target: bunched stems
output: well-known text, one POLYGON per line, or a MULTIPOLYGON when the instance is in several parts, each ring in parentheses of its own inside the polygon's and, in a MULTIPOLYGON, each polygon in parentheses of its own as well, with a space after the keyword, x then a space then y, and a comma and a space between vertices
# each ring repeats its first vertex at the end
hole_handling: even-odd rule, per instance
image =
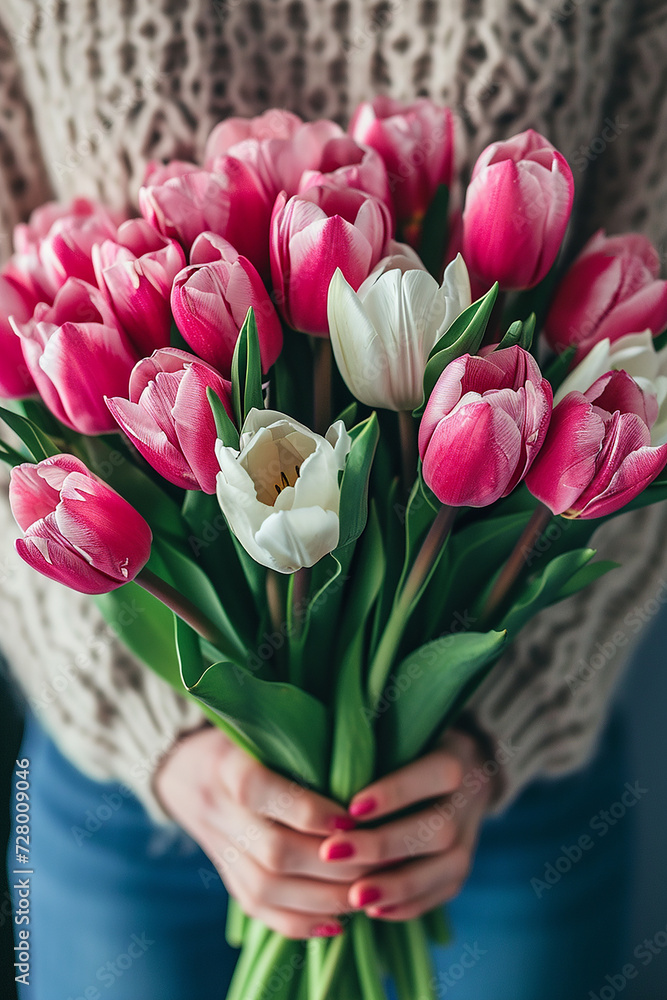
POLYGON ((409 495, 417 472, 417 431, 415 421, 410 411, 399 411, 398 416, 402 470, 402 484, 405 495, 409 495))
POLYGON ((319 435, 324 435, 330 426, 332 413, 331 392, 332 366, 332 352, 331 343, 328 337, 314 339, 314 368, 313 375, 314 381, 313 385, 314 399, 314 429, 319 435))

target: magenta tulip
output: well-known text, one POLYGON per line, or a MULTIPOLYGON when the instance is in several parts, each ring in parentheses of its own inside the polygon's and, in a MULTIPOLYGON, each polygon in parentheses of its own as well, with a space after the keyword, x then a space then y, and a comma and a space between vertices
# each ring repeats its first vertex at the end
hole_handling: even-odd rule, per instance
POLYGON ((465 355, 451 362, 442 373, 431 394, 422 419, 419 435, 419 448, 426 483, 443 503, 453 506, 484 507, 510 493, 526 475, 543 443, 551 416, 553 390, 530 354, 518 346, 490 353, 486 358, 465 355))
POLYGON ((337 267, 355 292, 385 253, 392 234, 390 212, 383 203, 357 190, 316 186, 288 200, 284 192, 276 199, 271 225, 271 268, 276 296, 286 322, 295 329, 319 336, 328 336, 327 302, 328 287, 337 267))
POLYGON ((115 317, 100 290, 79 279, 69 278, 58 292, 52 306, 40 302, 36 307, 32 318, 23 324, 13 320, 12 325, 22 341, 23 352, 28 369, 45 403, 58 419, 71 428, 83 434, 98 434, 115 430, 115 424, 104 403, 105 395, 125 394, 130 374, 140 355, 127 335, 119 326, 115 317))
POLYGON ((10 316, 17 323, 22 324, 28 322, 32 314, 32 303, 26 300, 22 290, 3 274, 0 274, 0 397, 7 399, 21 399, 37 393, 37 389, 24 358, 21 341, 10 322, 10 316))
POLYGON ((131 338, 141 355, 149 355, 152 351, 169 345, 171 328, 170 294, 175 277, 186 264, 185 255, 178 242, 163 237, 143 219, 134 219, 121 224, 116 241, 106 241, 94 247, 92 257, 98 283, 123 328, 131 338))
POLYGON ((154 171, 139 192, 139 203, 142 214, 163 236, 178 240, 187 253, 198 235, 205 231, 212 231, 226 238, 255 265, 262 275, 268 275, 268 235, 272 204, 252 166, 230 156, 216 159, 214 171, 202 170, 192 165, 165 179, 163 170, 154 171))
POLYGON ((530 129, 508 140, 491 144, 477 160, 466 195, 463 217, 463 255, 467 265, 488 287, 498 280, 502 289, 526 289, 534 286, 544 278, 556 260, 570 217, 574 192, 572 173, 564 157, 541 135, 530 129))
POLYGON ((59 289, 69 277, 79 278, 91 284, 95 283, 95 273, 92 261, 92 253, 94 245, 108 239, 115 240, 117 235, 117 223, 102 206, 93 206, 89 215, 66 215, 56 219, 41 243, 40 256, 52 286, 59 289))
POLYGON ((614 513, 640 494, 667 464, 667 444, 657 447, 650 447, 650 429, 658 414, 657 397, 645 393, 625 371, 613 371, 602 376, 584 393, 572 391, 555 407, 545 443, 526 479, 528 490, 555 513, 571 517, 596 518, 614 513))
POLYGON ((249 308, 253 308, 257 324, 263 372, 268 372, 282 350, 282 327, 274 306, 258 273, 250 262, 231 248, 231 253, 213 262, 191 265, 180 272, 174 283, 171 298, 171 305, 175 321, 185 340, 195 353, 215 367, 226 377, 230 378, 234 349, 249 308))
POLYGON ((210 386, 222 401, 228 413, 232 418, 231 384, 220 376, 212 367, 186 352, 173 348, 166 348, 139 362, 132 373, 129 385, 129 398, 117 397, 107 399, 108 410, 145 459, 168 481, 184 489, 215 493, 219 466, 215 457, 216 427, 206 393, 210 386))
POLYGON ((304 171, 321 169, 323 151, 330 140, 344 137, 343 130, 333 122, 326 120, 297 124, 280 112, 273 132, 268 121, 270 113, 258 119, 249 119, 246 128, 239 123, 244 120, 236 119, 221 123, 212 132, 207 145, 205 165, 210 170, 218 169, 219 157, 228 155, 251 166, 261 180, 267 198, 273 202, 282 189, 290 196, 297 193, 304 171))
POLYGON ((329 140, 322 151, 318 170, 306 170, 301 177, 299 191, 302 192, 311 187, 323 184, 346 188, 354 188, 372 195, 385 203, 392 212, 393 204, 385 164, 377 151, 370 147, 361 145, 348 136, 329 140))
POLYGON ((374 148, 381 156, 386 166, 397 219, 404 226, 411 223, 419 225, 440 185, 451 185, 454 166, 454 119, 450 109, 438 106, 425 97, 408 105, 385 96, 380 96, 359 106, 353 116, 349 129, 350 134, 358 142, 374 148))
POLYGON ((558 288, 545 325, 545 333, 550 344, 557 351, 562 351, 572 345, 577 345, 577 360, 581 360, 595 344, 604 339, 614 341, 623 336, 649 329, 656 336, 667 326, 667 281, 658 280, 660 261, 658 253, 647 238, 636 233, 607 237, 601 229, 590 240, 571 266, 558 288))
POLYGON ((140 514, 115 491, 88 470, 80 460, 71 455, 63 454, 45 460, 36 465, 24 464, 12 469, 9 493, 12 512, 25 537, 17 539, 16 549, 23 560, 45 576, 77 591, 88 594, 108 593, 133 580, 146 564, 150 555, 152 536, 149 526, 140 514))

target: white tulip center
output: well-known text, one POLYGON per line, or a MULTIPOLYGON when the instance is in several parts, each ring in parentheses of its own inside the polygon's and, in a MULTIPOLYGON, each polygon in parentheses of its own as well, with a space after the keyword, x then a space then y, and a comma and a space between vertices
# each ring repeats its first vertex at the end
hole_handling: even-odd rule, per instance
POLYGON ((243 465, 254 483, 257 499, 268 506, 274 507, 278 497, 287 489, 293 489, 300 475, 303 462, 316 450, 316 441, 296 429, 284 434, 289 428, 277 426, 259 433, 256 440, 242 461, 243 465))

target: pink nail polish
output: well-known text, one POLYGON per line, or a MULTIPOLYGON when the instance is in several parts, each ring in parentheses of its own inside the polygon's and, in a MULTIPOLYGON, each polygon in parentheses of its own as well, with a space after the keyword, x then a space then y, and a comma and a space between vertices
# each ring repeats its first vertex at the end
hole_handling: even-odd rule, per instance
POLYGON ((361 891, 358 895, 358 900, 357 905, 359 908, 363 908, 377 902, 382 898, 382 894, 380 890, 372 886, 361 891))
POLYGON ((397 909, 397 906, 374 906, 368 909, 368 916, 373 917, 381 917, 385 915, 389 915, 397 909))
POLYGON ((335 924, 323 924, 315 927, 311 932, 310 937, 333 937, 342 933, 342 926, 335 924))
POLYGON ((338 860, 351 857, 355 852, 353 845, 346 842, 333 843, 328 847, 326 855, 326 860, 338 860))
POLYGON ((337 816, 332 819, 331 824, 333 830, 349 831, 356 828, 356 821, 350 817, 344 816, 337 816))
POLYGON ((348 810, 351 816, 356 817, 364 816, 373 811, 378 807, 375 799, 371 797, 367 797, 352 803, 348 810))

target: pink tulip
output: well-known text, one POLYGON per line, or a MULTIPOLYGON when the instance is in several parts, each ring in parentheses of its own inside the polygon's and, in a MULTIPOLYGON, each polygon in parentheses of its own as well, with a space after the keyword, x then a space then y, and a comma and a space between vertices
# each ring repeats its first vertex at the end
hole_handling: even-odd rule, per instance
POLYGON ((140 514, 115 491, 88 470, 80 460, 71 455, 61 454, 34 465, 24 464, 12 469, 9 493, 12 512, 25 537, 16 540, 16 549, 25 562, 45 576, 74 590, 88 594, 108 593, 133 580, 144 567, 150 555, 152 536, 149 526, 140 514))
POLYGON ((300 117, 284 109, 271 109, 254 118, 230 117, 216 125, 210 134, 206 144, 205 157, 205 164, 210 165, 215 158, 226 153, 234 146, 247 140, 262 142, 274 140, 283 141, 291 139, 304 123, 300 117))
POLYGON ((69 277, 79 278, 91 284, 95 284, 95 274, 92 262, 92 251, 94 245, 108 239, 115 240, 117 233, 117 223, 102 206, 92 206, 92 211, 87 215, 66 215, 56 219, 40 244, 40 257, 52 287, 59 289, 69 277))
POLYGON ((545 333, 550 344, 557 351, 562 351, 571 345, 578 345, 577 360, 581 359, 595 344, 604 339, 614 341, 625 335, 650 329, 653 334, 659 334, 667 325, 667 281, 657 280, 660 270, 660 256, 646 237, 636 234, 607 237, 601 229, 591 238, 570 268, 558 288, 545 325, 545 333))
POLYGON ((134 219, 121 224, 116 241, 106 241, 93 248, 93 262, 98 283, 123 328, 131 338, 141 355, 149 355, 152 351, 169 345, 172 319, 169 302, 173 281, 185 264, 185 256, 179 244, 161 236, 144 219, 134 219))
POLYGON ((555 407, 545 443, 526 479, 528 490, 555 513, 571 517, 594 518, 608 515, 620 509, 641 493, 667 464, 667 444, 657 447, 650 447, 650 429, 659 411, 656 397, 643 391, 625 371, 613 371, 602 376, 584 394, 572 391, 555 407))
POLYGON ((302 192, 310 187, 325 184, 346 188, 354 188, 365 192, 383 201, 392 212, 393 204, 385 164, 377 151, 368 146, 362 146, 348 136, 330 139, 323 148, 318 170, 305 170, 301 178, 298 192, 302 192))
POLYGON ((224 260, 231 264, 238 259, 240 255, 230 242, 217 234, 210 232, 203 232, 197 238, 190 249, 189 261, 190 265, 211 263, 224 260))
POLYGON ((268 275, 268 235, 272 202, 266 194, 255 169, 229 155, 216 159, 215 171, 201 170, 194 166, 163 181, 160 169, 150 175, 147 185, 139 190, 139 203, 143 216, 165 237, 177 239, 188 253, 197 236, 204 231, 212 231, 226 238, 255 265, 262 275, 268 275))
POLYGON ((58 292, 52 306, 42 303, 37 304, 32 318, 25 323, 11 321, 15 331, 21 338, 25 362, 43 400, 56 417, 69 427, 83 434, 98 434, 115 430, 115 424, 104 403, 105 395, 122 393, 126 391, 130 374, 139 357, 138 351, 118 324, 101 291, 78 278, 69 278, 58 292))
POLYGON ((186 342, 200 357, 214 366, 227 378, 231 377, 231 368, 235 346, 249 308, 253 308, 257 323, 263 372, 267 372, 281 352, 283 339, 281 323, 259 274, 250 262, 231 248, 230 254, 211 263, 191 265, 180 272, 175 281, 171 297, 171 305, 175 321, 186 342))
POLYGON ((28 322, 32 314, 32 303, 26 300, 22 290, 3 274, 0 274, 0 397, 7 399, 22 399, 37 393, 37 389, 27 366, 23 353, 21 342, 10 322, 10 316, 17 323, 28 322))
POLYGON ((451 185, 454 166, 454 119, 450 109, 438 106, 425 97, 409 105, 382 95, 360 105, 354 114, 349 129, 351 136, 358 142, 374 148, 385 162, 397 218, 401 224, 420 223, 440 185, 451 185))
POLYGON ((327 304, 328 286, 336 269, 340 268, 346 280, 356 291, 385 253, 392 234, 391 218, 387 207, 381 202, 359 191, 316 186, 288 200, 284 192, 276 199, 271 225, 271 268, 275 292, 286 322, 295 329, 321 336, 328 336, 327 304))
POLYGON ((177 486, 189 490, 202 490, 209 494, 215 493, 219 466, 215 457, 216 428, 205 390, 210 386, 222 401, 228 413, 232 418, 231 385, 207 364, 186 352, 173 348, 164 348, 138 363, 131 375, 129 386, 129 398, 117 397, 107 399, 108 410, 145 459, 167 480, 177 486))
POLYGON ((544 137, 530 129, 506 141, 493 143, 480 156, 475 166, 466 196, 463 218, 464 259, 469 268, 489 286, 497 280, 503 289, 525 289, 534 286, 544 278, 555 261, 566 231, 572 207, 574 184, 571 171, 564 157, 544 137))
POLYGON ((484 358, 465 355, 453 361, 446 367, 432 391, 422 419, 419 435, 419 448, 425 481, 443 503, 453 506, 484 507, 510 493, 525 476, 539 451, 548 429, 552 405, 552 389, 530 354, 517 345, 490 354, 484 358))
POLYGON ((207 143, 205 165, 208 169, 216 170, 221 156, 228 155, 251 166, 261 180, 266 196, 272 203, 282 189, 290 196, 296 194, 304 171, 321 169, 323 151, 330 140, 344 137, 341 127, 330 121, 322 120, 309 123, 294 122, 284 117, 284 112, 276 122, 276 130, 272 133, 268 120, 270 112, 258 119, 250 119, 244 127, 241 119, 232 119, 215 127, 207 143))

